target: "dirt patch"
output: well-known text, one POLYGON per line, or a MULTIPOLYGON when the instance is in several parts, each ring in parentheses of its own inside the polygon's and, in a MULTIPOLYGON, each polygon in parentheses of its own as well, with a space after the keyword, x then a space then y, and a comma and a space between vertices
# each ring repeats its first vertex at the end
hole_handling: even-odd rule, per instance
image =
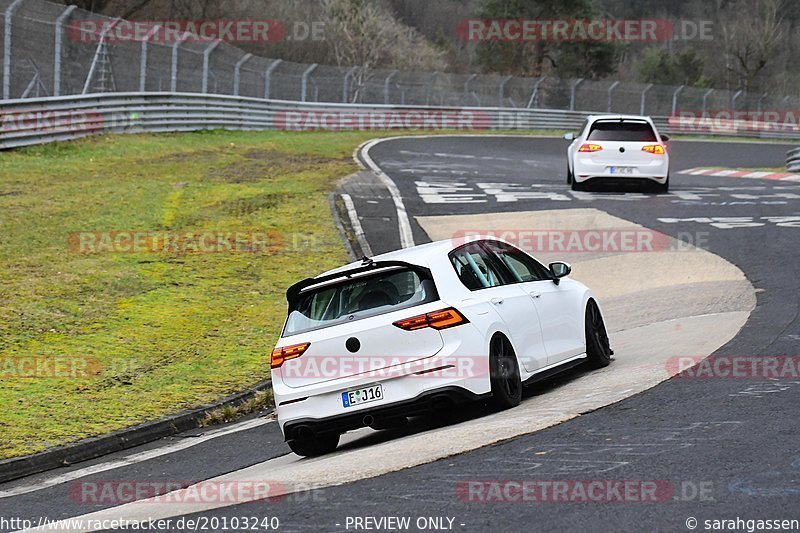
POLYGON ((226 201, 215 204, 212 208, 233 216, 239 217, 249 215, 263 209, 272 208, 289 199, 294 195, 288 194, 271 193, 245 198, 240 198, 226 201))

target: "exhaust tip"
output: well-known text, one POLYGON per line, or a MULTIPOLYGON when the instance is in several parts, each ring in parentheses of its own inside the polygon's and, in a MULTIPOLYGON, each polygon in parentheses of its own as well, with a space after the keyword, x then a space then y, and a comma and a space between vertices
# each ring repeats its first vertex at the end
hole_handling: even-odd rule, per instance
POLYGON ((309 440, 315 438, 315 433, 310 426, 303 425, 296 428, 294 432, 296 438, 302 440, 309 440))

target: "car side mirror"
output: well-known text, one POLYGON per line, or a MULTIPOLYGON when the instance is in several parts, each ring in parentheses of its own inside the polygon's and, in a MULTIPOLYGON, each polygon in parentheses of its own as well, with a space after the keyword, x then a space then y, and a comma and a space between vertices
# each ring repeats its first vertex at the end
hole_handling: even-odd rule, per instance
POLYGON ((568 141, 573 141, 576 137, 577 136, 573 133, 571 132, 564 135, 563 136, 564 139, 568 141))
POLYGON ((567 276, 571 273, 571 266, 567 263, 561 261, 557 261, 549 264, 549 269, 553 277, 554 283, 559 284, 560 282, 560 278, 567 276))
POLYGON ((661 135, 661 138, 663 142, 666 142, 670 140, 670 137, 667 135, 661 135))

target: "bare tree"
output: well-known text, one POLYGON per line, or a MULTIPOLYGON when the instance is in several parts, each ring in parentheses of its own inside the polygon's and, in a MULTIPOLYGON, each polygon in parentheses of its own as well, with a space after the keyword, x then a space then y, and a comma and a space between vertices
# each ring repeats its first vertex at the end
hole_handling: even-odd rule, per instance
POLYGON ((326 35, 332 49, 336 63, 340 66, 360 66, 354 78, 355 93, 351 96, 353 101, 358 100, 360 88, 372 77, 375 68, 386 68, 412 70, 439 70, 445 67, 442 54, 415 30, 397 21, 391 13, 378 4, 364 0, 323 0, 326 35))
POLYGON ((784 5, 783 0, 753 0, 744 6, 726 2, 721 4, 721 28, 723 51, 726 61, 726 78, 730 80, 732 76, 736 88, 749 92, 760 89, 759 79, 775 59, 785 33, 782 12, 784 5), (742 8, 749 9, 748 17, 742 12, 742 8))

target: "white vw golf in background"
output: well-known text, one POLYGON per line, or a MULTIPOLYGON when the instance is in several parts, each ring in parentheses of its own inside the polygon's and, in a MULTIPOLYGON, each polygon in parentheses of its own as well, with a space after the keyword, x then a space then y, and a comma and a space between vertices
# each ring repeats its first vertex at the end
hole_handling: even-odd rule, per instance
POLYGON ((297 283, 287 290, 289 313, 280 339, 271 356, 272 378, 279 424, 292 451, 303 456, 319 455, 335 449, 343 432, 367 426, 378 429, 406 417, 445 408, 461 402, 490 398, 498 408, 515 407, 521 400, 523 383, 534 381, 586 361, 596 368, 608 365, 612 355, 600 306, 587 286, 568 278, 570 265, 558 261, 546 267, 519 249, 496 239, 484 238, 467 242, 441 241, 376 256, 297 283))
POLYGON ((598 178, 632 180, 646 180, 653 185, 658 192, 667 192, 669 187, 669 156, 665 142, 669 140, 668 136, 659 134, 653 122, 649 117, 628 115, 602 115, 588 117, 578 136, 569 132, 564 138, 572 141, 567 150, 567 182, 575 190, 582 190, 589 181, 598 178))

